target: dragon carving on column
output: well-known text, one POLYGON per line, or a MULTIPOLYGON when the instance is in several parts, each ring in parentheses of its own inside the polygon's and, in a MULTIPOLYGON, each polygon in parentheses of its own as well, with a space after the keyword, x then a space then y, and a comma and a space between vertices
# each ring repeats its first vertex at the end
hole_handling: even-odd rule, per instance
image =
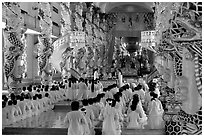
MULTIPOLYGON (((70 2, 62 2, 61 4, 60 2, 61 9, 62 7, 61 14, 62 18, 61 23, 62 24, 61 29, 62 36, 64 36, 71 32, 71 15, 72 13, 70 9, 70 2)), ((71 67, 70 58, 71 57, 73 48, 67 47, 67 48, 62 54, 62 61, 60 63, 61 70, 63 77, 68 76, 69 70, 68 66, 71 67)))
MULTIPOLYGON (((166 15, 163 13, 170 14, 171 12, 171 17, 168 19, 163 21, 163 25, 161 20, 159 21, 157 20, 157 27, 166 26, 162 31, 160 28, 159 37, 162 37, 162 39, 159 39, 159 45, 156 50, 161 53, 161 52, 165 52, 170 55, 174 58, 174 71, 175 75, 178 80, 176 81, 182 81, 181 77, 185 77, 190 83, 185 90, 187 90, 186 94, 188 94, 189 101, 194 99, 191 95, 195 96, 199 96, 197 100, 202 96, 202 61, 201 62, 202 56, 202 2, 184 2, 182 3, 169 3, 173 5, 170 6, 161 6, 160 13, 157 17, 158 20, 161 16, 159 15, 166 15), (169 10, 169 9, 171 6, 175 7, 169 10), (168 22, 167 25, 164 24, 165 21, 168 22), (189 93, 194 93, 190 95, 189 93)), ((181 134, 202 134, 202 121, 200 121, 200 115, 202 115, 202 105, 195 114, 191 114, 181 109, 178 114, 181 119, 180 121, 184 124, 182 129, 181 134), (187 117, 191 117, 190 121, 187 117)), ((178 88, 174 88, 175 92, 180 92, 181 88, 183 91, 184 87, 180 84, 178 84, 178 88)), ((196 104, 196 98, 192 103, 196 104)), ((157 11, 159 6, 156 6, 157 11)))
POLYGON ((77 51, 76 60, 75 60, 75 68, 79 70, 79 72, 83 72, 83 68, 85 67, 82 65, 83 62, 82 62, 83 60, 82 59, 84 57, 86 50, 85 47, 78 49, 78 51, 77 51), (81 65, 82 65, 82 66, 81 65))
POLYGON ((22 78, 22 74, 24 73, 24 68, 25 66, 21 63, 22 61, 22 56, 24 52, 24 48, 25 46, 23 42, 22 43, 23 34, 25 33, 26 29, 23 24, 23 19, 21 16, 19 3, 15 2, 6 2, 2 4, 3 14, 3 18, 7 19, 6 20, 6 27, 3 31, 4 41, 4 50, 3 48, 5 60, 4 68, 4 72, 7 80, 7 84, 8 88, 15 87, 16 87, 19 82, 21 82, 22 78))
MULTIPOLYGON (((92 60, 94 56, 94 52, 92 46, 87 46, 87 53, 88 51, 87 55, 87 59, 85 63, 86 65, 87 70, 91 71, 91 68, 93 68, 93 61, 92 60)), ((91 72, 88 73, 91 75, 91 72)))
POLYGON ((68 47, 62 54, 62 61, 60 63, 61 71, 63 75, 63 76, 67 76, 69 71, 69 68, 66 66, 71 64, 67 63, 70 61, 69 58, 70 60, 72 48, 68 47))
POLYGON ((51 78, 52 74, 51 67, 49 61, 49 59, 53 51, 52 43, 51 43, 52 25, 51 17, 50 4, 48 3, 40 2, 39 5, 38 9, 39 11, 40 21, 41 35, 39 35, 38 40, 39 41, 38 46, 38 59, 40 70, 40 74, 44 84, 48 84, 51 78))

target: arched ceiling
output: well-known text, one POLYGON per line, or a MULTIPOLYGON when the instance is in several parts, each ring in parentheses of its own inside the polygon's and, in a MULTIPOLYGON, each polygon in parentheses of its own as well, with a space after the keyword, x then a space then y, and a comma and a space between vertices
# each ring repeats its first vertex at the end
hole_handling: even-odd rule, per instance
POLYGON ((115 12, 153 12, 152 10, 153 2, 98 2, 94 3, 94 4, 100 7, 102 11, 102 12, 106 13, 115 12))

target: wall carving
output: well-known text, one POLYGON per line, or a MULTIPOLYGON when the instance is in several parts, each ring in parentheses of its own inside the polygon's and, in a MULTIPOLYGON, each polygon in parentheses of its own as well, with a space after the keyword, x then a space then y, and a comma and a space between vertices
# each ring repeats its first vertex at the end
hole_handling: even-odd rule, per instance
POLYGON ((2 5, 3 18, 6 19, 6 27, 3 31, 4 41, 4 49, 3 47, 5 61, 4 68, 4 72, 6 77, 8 89, 15 88, 16 88, 23 78, 23 74, 25 73, 25 69, 26 65, 24 62, 25 58, 24 54, 25 48, 25 38, 24 34, 26 30, 26 29, 23 22, 23 17, 21 16, 20 7, 18 2, 3 2, 2 5))
POLYGON ((42 79, 42 83, 46 85, 48 85, 52 78, 52 74, 51 65, 49 60, 51 55, 52 55, 53 49, 51 38, 52 30, 52 25, 51 14, 50 3, 40 2, 38 5, 38 13, 40 18, 39 25, 40 23, 41 33, 38 37, 38 42, 39 40, 38 47, 38 55, 39 71, 39 75, 40 75, 42 79))
POLYGON ((176 3, 170 2, 172 3, 155 3, 155 16, 156 20, 157 40, 157 50, 158 54, 162 54, 162 56, 169 55, 173 58, 174 63, 173 69, 175 77, 180 81, 178 78, 185 77, 190 83, 182 87, 182 79, 180 84, 175 84, 174 90, 175 92, 174 98, 178 99, 182 102, 181 106, 181 110, 177 113, 172 115, 180 116, 178 121, 182 128, 175 132, 170 129, 176 128, 176 124, 173 124, 172 121, 166 123, 166 127, 173 127, 171 128, 166 128, 166 134, 202 134, 202 120, 198 119, 198 114, 202 115, 201 109, 202 107, 201 103, 202 87, 201 89, 202 82, 201 80, 202 76, 200 67, 202 63, 201 64, 202 52, 201 47, 202 39, 202 16, 202 2, 190 2, 176 3), (187 119, 190 117, 191 121, 187 119))

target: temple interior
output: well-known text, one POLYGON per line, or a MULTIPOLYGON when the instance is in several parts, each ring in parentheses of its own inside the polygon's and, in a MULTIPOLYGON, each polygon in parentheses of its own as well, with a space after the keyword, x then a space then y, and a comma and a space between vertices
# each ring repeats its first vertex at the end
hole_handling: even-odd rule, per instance
POLYGON ((2 76, 2 112, 2 135, 8 135, 132 135, 202 135, 202 2, 2 2, 2 76))

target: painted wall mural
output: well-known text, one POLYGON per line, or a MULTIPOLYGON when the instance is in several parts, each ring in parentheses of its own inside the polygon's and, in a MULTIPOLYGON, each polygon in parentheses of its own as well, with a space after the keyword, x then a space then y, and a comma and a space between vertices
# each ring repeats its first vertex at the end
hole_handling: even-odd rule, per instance
MULTIPOLYGON (((200 116, 202 115, 202 86, 202 72, 201 74, 202 66, 201 68, 202 62, 201 63, 202 53, 202 32, 202 2, 190 2, 176 3, 170 2, 172 3, 155 3, 155 16, 156 20, 157 40, 157 53, 162 56, 163 59, 166 55, 172 57, 171 61, 173 65, 169 69, 171 73, 170 75, 175 76, 175 77, 169 81, 176 82, 171 84, 173 86, 168 85, 171 89, 173 91, 172 98, 168 95, 165 100, 175 100, 181 103, 179 106, 179 110, 175 111, 177 107, 173 107, 174 113, 170 113, 170 110, 166 111, 164 115, 164 119, 166 122, 166 134, 202 134, 202 120, 200 116), (177 117, 176 122, 173 117, 177 117), (178 124, 180 128, 178 130, 178 124)), ((168 59, 165 61, 162 59, 159 66, 157 60, 155 65, 161 75, 165 76, 166 65, 164 65, 168 63, 168 59)), ((168 104, 173 106, 173 103, 168 104)))

